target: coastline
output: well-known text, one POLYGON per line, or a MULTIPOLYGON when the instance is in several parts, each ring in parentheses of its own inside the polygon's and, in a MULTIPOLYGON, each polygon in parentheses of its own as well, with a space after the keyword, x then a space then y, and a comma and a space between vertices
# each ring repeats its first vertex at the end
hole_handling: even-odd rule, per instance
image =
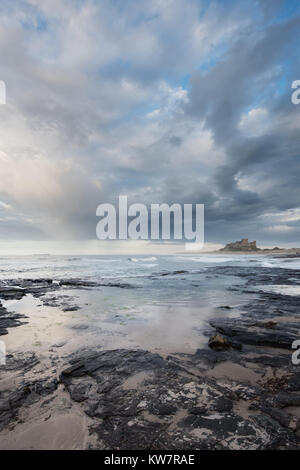
POLYGON ((211 251, 185 251, 176 253, 182 255, 184 254, 189 255, 234 255, 243 256, 247 255, 251 256, 256 256, 289 257, 295 257, 300 258, 300 248, 285 249, 284 248, 276 250, 269 249, 251 250, 242 251, 234 250, 226 250, 222 249, 211 251))
POLYGON ((267 249, 263 249, 254 251, 240 251, 220 250, 208 252, 206 253, 209 254, 218 254, 243 255, 255 255, 270 256, 275 257, 273 256, 286 257, 292 256, 299 257, 300 259, 300 249, 296 248, 294 249, 281 249, 277 250, 267 249))
MULTIPOLYGON (((92 345, 70 353, 60 341, 38 354, 31 346, 26 353, 12 353, 8 355, 6 368, 1 367, 0 394, 0 449, 28 448, 125 449, 239 449, 300 449, 300 369, 291 362, 292 353, 291 344, 298 336, 300 321, 298 310, 299 297, 264 290, 264 286, 285 284, 298 285, 300 281, 300 271, 295 269, 238 267, 225 265, 208 268, 207 276, 243 279, 243 284, 229 285, 228 290, 239 290, 254 296, 242 308, 242 315, 235 317, 228 315, 237 308, 233 305, 218 305, 224 316, 210 319, 207 326, 206 345, 191 353, 148 350, 133 347, 109 349, 92 345)), ((131 292, 133 287, 125 283, 68 279, 59 284, 53 279, 31 279, 9 282, 1 282, 0 298, 19 299, 28 295, 59 308, 67 318, 76 314, 76 296, 79 291, 92 294, 94 289, 111 289, 115 292, 131 292), (66 286, 70 289, 68 298, 65 293, 66 286)), ((1 334, 22 328, 20 322, 27 322, 29 328, 31 319, 11 313, 2 307, 0 315, 1 334)), ((168 274, 179 279, 189 274, 184 270, 168 274)), ((159 273, 159 283, 167 282, 166 273, 159 273)))

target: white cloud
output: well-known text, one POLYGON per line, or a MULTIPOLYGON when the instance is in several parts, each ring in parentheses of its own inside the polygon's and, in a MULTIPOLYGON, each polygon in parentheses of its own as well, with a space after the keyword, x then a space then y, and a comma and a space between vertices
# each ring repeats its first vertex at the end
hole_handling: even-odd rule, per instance
POLYGON ((173 117, 177 113, 182 113, 182 106, 188 102, 187 91, 181 87, 170 88, 167 83, 163 82, 159 86, 157 93, 153 98, 153 101, 158 103, 160 107, 147 114, 147 117, 151 119, 168 119, 173 117))
POLYGON ((13 207, 11 205, 6 203, 2 201, 0 201, 0 209, 9 210, 13 207))
POLYGON ((294 230, 294 227, 293 227, 286 225, 274 225, 276 226, 271 226, 267 228, 270 232, 277 232, 282 233, 289 232, 294 230))
POLYGON ((252 109, 247 113, 242 115, 239 124, 240 129, 245 135, 253 137, 254 136, 264 135, 266 133, 271 129, 271 119, 267 109, 258 107, 252 109))

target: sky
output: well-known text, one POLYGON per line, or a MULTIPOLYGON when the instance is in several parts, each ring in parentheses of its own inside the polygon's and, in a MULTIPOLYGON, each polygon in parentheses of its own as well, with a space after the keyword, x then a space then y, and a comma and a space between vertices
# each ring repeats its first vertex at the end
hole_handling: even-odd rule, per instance
POLYGON ((26 246, 43 252, 48 243, 69 244, 75 252, 96 246, 96 207, 102 203, 115 203, 120 195, 127 195, 130 203, 182 203, 205 204, 205 241, 211 247, 244 237, 257 240, 259 246, 300 246, 300 106, 291 103, 292 82, 300 79, 300 1, 292 0, 214 0, 0 0, 0 79, 6 83, 7 101, 0 108, 0 252, 19 252, 26 246))

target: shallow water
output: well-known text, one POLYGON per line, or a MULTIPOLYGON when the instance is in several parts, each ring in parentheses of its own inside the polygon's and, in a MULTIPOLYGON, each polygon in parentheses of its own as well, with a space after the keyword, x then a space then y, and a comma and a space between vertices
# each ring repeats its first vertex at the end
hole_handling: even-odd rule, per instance
POLYGON ((0 260, 0 272, 2 278, 11 280, 22 278, 50 278, 56 280, 71 278, 105 282, 118 282, 130 284, 133 288, 101 287, 89 289, 61 289, 47 294, 39 299, 29 294, 19 300, 3 301, 3 305, 11 312, 23 313, 27 316, 26 323, 20 327, 11 329, 5 339, 7 352, 33 350, 40 354, 67 354, 83 348, 95 347, 103 349, 112 348, 142 348, 163 353, 178 352, 193 352, 207 344, 207 337, 203 334, 209 328, 208 320, 220 316, 239 316, 243 310, 243 305, 249 301, 249 296, 229 289, 234 285, 242 287, 245 281, 237 277, 218 275, 211 270, 214 266, 227 265, 247 265, 251 262, 258 265, 265 261, 260 257, 238 256, 191 255, 180 255, 176 256, 137 256, 129 258, 124 256, 93 256, 73 257, 67 256, 13 257, 0 260), (60 304, 65 296, 69 304, 79 306, 80 310, 64 312, 60 306, 49 306, 44 304, 54 299, 60 304), (222 306, 232 306, 230 310, 219 308, 222 306))
MULTIPOLYGON (((260 255, 189 255, 180 254, 169 256, 47 256, 1 257, 0 262, 0 278, 11 280, 10 286, 19 278, 50 278, 58 282, 63 279, 75 278, 97 282, 129 284, 132 288, 100 287, 89 289, 59 289, 40 298, 27 295, 20 300, 2 302, 9 311, 25 314, 27 323, 17 328, 11 329, 5 339, 7 352, 33 350, 40 354, 67 354, 85 348, 95 347, 103 349, 118 348, 141 348, 162 353, 181 352, 193 352, 208 343, 205 334, 209 327, 209 320, 218 316, 237 317, 243 314, 243 307, 255 294, 246 294, 241 291, 246 279, 223 274, 218 268, 236 266, 240 268, 250 268, 258 272, 264 267, 297 269, 300 264, 299 259, 272 258, 260 255), (60 304, 65 300, 72 306, 80 306, 78 311, 63 311, 60 304), (54 299, 57 306, 47 306, 47 302, 54 299), (221 306, 231 306, 222 310, 221 306)), ((291 295, 299 295, 299 286, 265 286, 256 286, 256 290, 265 290, 291 295)))

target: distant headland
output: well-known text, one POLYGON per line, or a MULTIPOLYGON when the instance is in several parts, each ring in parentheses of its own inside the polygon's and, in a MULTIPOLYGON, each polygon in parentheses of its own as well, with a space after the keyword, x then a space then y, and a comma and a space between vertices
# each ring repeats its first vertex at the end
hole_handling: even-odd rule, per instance
POLYGON ((287 255, 294 257, 300 257, 300 248, 281 248, 277 247, 271 248, 261 248, 257 247, 256 241, 251 241, 249 242, 248 238, 242 238, 241 240, 229 243, 225 245, 225 247, 220 249, 219 252, 254 253, 263 253, 278 254, 278 256, 287 255))

